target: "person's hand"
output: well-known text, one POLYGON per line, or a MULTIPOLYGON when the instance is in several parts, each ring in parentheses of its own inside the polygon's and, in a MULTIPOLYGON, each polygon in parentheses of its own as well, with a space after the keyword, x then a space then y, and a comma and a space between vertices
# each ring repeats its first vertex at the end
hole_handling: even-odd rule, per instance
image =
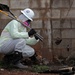
POLYGON ((37 33, 36 32, 34 29, 31 29, 28 33, 29 36, 32 36, 37 33))
POLYGON ((38 40, 40 38, 36 35, 34 35, 35 39, 38 40))

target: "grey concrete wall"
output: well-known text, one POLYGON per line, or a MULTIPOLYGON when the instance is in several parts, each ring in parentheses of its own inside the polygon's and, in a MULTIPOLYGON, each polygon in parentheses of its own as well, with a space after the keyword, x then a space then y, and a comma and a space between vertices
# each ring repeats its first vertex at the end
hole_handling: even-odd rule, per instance
POLYGON ((52 21, 52 28, 53 34, 52 32, 53 36, 53 53, 56 54, 54 55, 59 57, 60 56, 66 57, 70 55, 71 53, 75 51, 75 46, 74 41, 75 43, 74 39, 75 41, 75 0, 54 0, 52 3, 52 11, 53 9, 52 13, 53 11, 51 19, 52 21), (62 38, 62 42, 58 45, 55 44, 55 42, 57 38, 57 37, 62 38), (69 52, 67 48, 69 47, 69 52))
MULTIPOLYGON (((20 15, 20 10, 24 10, 23 9, 28 7, 33 9, 35 13, 34 21, 32 22, 31 27, 35 29, 36 29, 36 31, 44 37, 44 41, 43 43, 41 42, 40 41, 37 45, 33 46, 37 51, 38 52, 42 54, 44 58, 45 57, 51 60, 52 60, 53 55, 57 56, 61 56, 61 55, 65 57, 67 57, 70 53, 74 51, 75 47, 74 43, 75 45, 75 0, 0 0, 0 4, 1 3, 7 4, 15 15, 18 16, 20 15), (62 39, 62 42, 58 45, 55 44, 55 42, 57 38, 58 37, 62 39), (67 50, 67 46, 69 45, 69 49, 70 48, 68 52, 67 50)), ((5 26, 11 19, 4 15, 0 13, 0 26, 1 24, 0 30, 2 30, 5 26)))

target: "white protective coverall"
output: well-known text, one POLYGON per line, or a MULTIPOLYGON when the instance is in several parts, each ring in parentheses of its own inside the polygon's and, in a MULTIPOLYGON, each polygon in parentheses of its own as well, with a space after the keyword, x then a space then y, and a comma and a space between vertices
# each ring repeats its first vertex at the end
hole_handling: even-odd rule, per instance
POLYGON ((12 20, 12 21, 8 23, 4 29, 1 34, 0 41, 0 53, 8 54, 14 51, 17 51, 22 52, 23 57, 30 57, 34 55, 35 51, 32 47, 28 46, 30 45, 34 45, 40 40, 36 40, 35 37, 29 37, 28 33, 26 29, 21 23, 16 20, 12 20))

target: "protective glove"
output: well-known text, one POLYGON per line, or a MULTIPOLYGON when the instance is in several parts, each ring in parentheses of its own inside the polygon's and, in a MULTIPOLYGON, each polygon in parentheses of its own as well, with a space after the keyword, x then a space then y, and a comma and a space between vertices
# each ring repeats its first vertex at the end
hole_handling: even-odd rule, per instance
POLYGON ((40 38, 36 35, 34 35, 35 39, 38 40, 40 38))
POLYGON ((34 29, 33 29, 31 29, 28 33, 29 37, 37 33, 36 32, 34 29))

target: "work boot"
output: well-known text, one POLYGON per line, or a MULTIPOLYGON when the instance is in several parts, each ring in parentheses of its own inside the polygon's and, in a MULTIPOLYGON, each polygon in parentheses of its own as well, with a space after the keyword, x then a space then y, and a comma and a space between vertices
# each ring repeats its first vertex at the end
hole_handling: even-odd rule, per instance
POLYGON ((22 69, 28 69, 28 66, 23 65, 21 62, 17 62, 14 66, 14 67, 22 69))
POLYGON ((37 54, 36 53, 31 57, 29 57, 33 63, 33 64, 37 64, 38 62, 37 58, 37 54))
POLYGON ((3 63, 8 64, 10 64, 11 55, 7 55, 7 53, 3 58, 3 60, 2 58, 3 63))
POLYGON ((22 60, 23 56, 22 58, 22 53, 17 51, 15 51, 12 56, 11 58, 11 62, 12 64, 16 64, 18 61, 22 60))
POLYGON ((13 52, 12 54, 8 54, 4 56, 3 61, 4 64, 8 66, 16 64, 18 61, 22 60, 23 56, 22 58, 22 53, 17 51, 13 52))

